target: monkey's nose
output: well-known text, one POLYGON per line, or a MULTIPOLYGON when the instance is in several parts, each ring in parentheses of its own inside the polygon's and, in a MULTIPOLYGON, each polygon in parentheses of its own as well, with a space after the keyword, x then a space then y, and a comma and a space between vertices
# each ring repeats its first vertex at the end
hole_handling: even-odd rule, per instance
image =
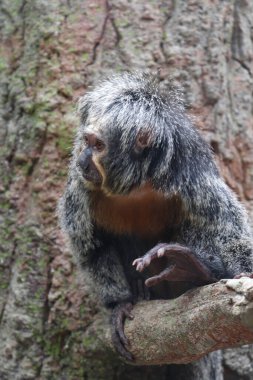
POLYGON ((81 156, 78 159, 77 164, 82 170, 83 171, 87 171, 87 170, 89 167, 89 160, 85 159, 81 156))
POLYGON ((83 170, 81 171, 87 172, 87 170, 89 170, 91 158, 92 155, 89 149, 86 149, 86 150, 82 152, 78 158, 77 163, 77 165, 83 170))

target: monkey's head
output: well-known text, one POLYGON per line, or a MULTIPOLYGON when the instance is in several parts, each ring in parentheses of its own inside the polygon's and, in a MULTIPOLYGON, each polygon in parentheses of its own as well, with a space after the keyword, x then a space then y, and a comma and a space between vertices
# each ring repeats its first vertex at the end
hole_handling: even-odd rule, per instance
POLYGON ((172 105, 173 99, 168 103, 154 82, 143 75, 125 73, 120 75, 116 75, 104 81, 80 100, 81 125, 77 135, 74 154, 79 175, 83 177, 88 188, 100 188, 108 194, 125 194, 145 183, 152 181, 165 170, 170 171, 165 162, 171 161, 174 149, 172 132, 175 122, 175 113, 183 114, 181 104, 172 105))

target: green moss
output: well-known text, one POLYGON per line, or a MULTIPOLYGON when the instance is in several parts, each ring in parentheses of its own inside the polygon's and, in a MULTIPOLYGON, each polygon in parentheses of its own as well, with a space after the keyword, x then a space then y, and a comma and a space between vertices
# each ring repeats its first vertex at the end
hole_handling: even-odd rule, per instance
POLYGON ((59 335, 47 340, 44 340, 44 349, 46 354, 53 357, 55 359, 59 359, 61 354, 61 349, 62 339, 60 335, 59 335))
POLYGON ((45 156, 44 156, 42 161, 41 162, 42 167, 43 169, 47 169, 51 166, 50 165, 48 158, 45 156))
POLYGON ((1 282, 0 285, 0 289, 5 290, 3 289, 7 289, 9 285, 8 281, 4 282, 1 282))
POLYGON ((73 95, 73 91, 71 86, 65 85, 65 86, 60 88, 59 90, 58 88, 58 93, 62 95, 67 98, 71 99, 73 95))
POLYGON ((118 28, 125 28, 131 25, 129 19, 118 18, 114 20, 115 24, 118 28))
POLYGON ((69 156, 71 152, 71 146, 72 139, 71 141, 68 137, 66 138, 62 137, 57 141, 56 145, 59 149, 61 152, 63 156, 69 156))
POLYGON ((24 166, 22 165, 27 164, 27 162, 29 159, 29 158, 26 153, 16 153, 15 157, 14 158, 15 164, 20 166, 24 166))
POLYGON ((63 124, 62 124, 59 129, 58 134, 58 138, 56 142, 56 146, 60 152, 63 156, 69 156, 71 152, 73 143, 73 133, 70 133, 69 129, 63 124))
POLYGON ((33 302, 29 304, 28 304, 26 308, 28 313, 29 314, 36 315, 40 316, 43 308, 44 307, 40 304, 35 303, 37 302, 33 302))
MULTIPOLYGON (((0 253, 0 262, 3 263, 6 261, 4 260, 8 260, 10 256, 10 253, 6 251, 1 250, 3 251, 1 252, 0 253)), ((6 240, 6 236, 4 237, 0 237, 0 244, 4 243, 2 244, 4 244, 6 240)))
POLYGON ((23 163, 22 165, 20 164, 22 171, 24 176, 28 176, 31 170, 32 164, 29 162, 25 162, 27 163, 23 163))
POLYGON ((8 68, 8 64, 4 57, 3 56, 1 57, 0 55, 0 72, 3 71, 8 68))
POLYGON ((87 336, 83 338, 82 343, 83 345, 86 349, 90 347, 94 344, 94 338, 90 336, 87 337, 87 336))
MULTIPOLYGON (((37 263, 40 269, 42 269, 46 268, 48 263, 48 259, 45 257, 41 258, 40 258, 37 263)), ((46 253, 44 249, 42 250, 46 253)))
POLYGON ((70 14, 69 13, 70 9, 68 7, 68 21, 70 24, 75 22, 77 20, 78 16, 76 13, 70 14))
POLYGON ((89 57, 89 55, 86 51, 85 53, 83 53, 81 57, 82 57, 82 60, 87 61, 88 61, 89 57))
POLYGON ((66 169, 62 169, 58 170, 57 175, 59 177, 67 178, 66 177, 67 173, 67 169, 65 168, 66 169))
POLYGON ((8 210, 10 207, 10 202, 8 200, 5 200, 1 201, 1 209, 4 210, 8 210))
POLYGON ((43 111, 45 109, 46 103, 44 102, 26 102, 23 107, 26 112, 27 113, 31 115, 31 116, 35 118, 39 118, 40 119, 39 115, 41 111, 43 111))
POLYGON ((79 310, 81 320, 82 319, 84 319, 87 314, 87 306, 86 308, 85 304, 81 304, 79 310))
POLYGON ((65 330, 67 330, 68 326, 69 328, 70 322, 68 318, 65 318, 61 320, 61 327, 65 330))

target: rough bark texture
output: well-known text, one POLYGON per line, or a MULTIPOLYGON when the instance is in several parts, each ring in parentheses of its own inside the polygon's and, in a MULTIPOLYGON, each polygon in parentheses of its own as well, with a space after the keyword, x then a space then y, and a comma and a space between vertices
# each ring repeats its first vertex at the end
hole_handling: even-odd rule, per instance
MULTIPOLYGON (((125 331, 130 343, 130 349, 135 359, 135 364, 144 365, 157 365, 173 363, 180 364, 186 364, 198 360, 210 352, 229 347, 236 347, 253 342, 253 280, 247 278, 224 280, 217 283, 192 290, 173 300, 165 301, 161 300, 138 303, 133 310, 134 319, 125 323, 125 331)), ((106 316, 96 322, 91 328, 95 336, 110 347, 112 346, 110 325, 106 316)))
MULTIPOLYGON (((253 52, 253 2, 249 0, 190 0, 129 1, 125 0, 56 0, 52 1, 40 0, 1 0, 0 5, 0 121, 1 164, 0 173, 1 229, 0 256, 0 379, 7 379, 118 379, 166 379, 171 373, 164 367, 130 367, 121 363, 102 347, 87 330, 99 309, 87 282, 78 278, 73 261, 57 225, 56 203, 64 184, 73 135, 77 121, 74 111, 75 99, 99 77, 109 72, 136 68, 160 70, 160 77, 164 80, 170 75, 183 83, 190 112, 196 115, 196 123, 215 150, 220 167, 227 182, 237 193, 248 209, 253 220, 253 161, 252 142, 253 118, 252 112, 253 52)), ((237 351, 227 350, 224 355, 225 379, 253 379, 253 351, 251 347, 244 347, 237 351)))

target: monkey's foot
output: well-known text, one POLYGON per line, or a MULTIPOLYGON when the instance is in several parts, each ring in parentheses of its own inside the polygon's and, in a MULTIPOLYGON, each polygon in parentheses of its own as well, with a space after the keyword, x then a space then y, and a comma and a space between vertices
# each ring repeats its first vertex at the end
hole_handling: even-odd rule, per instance
POLYGON ((235 276, 234 275, 234 279, 239 279, 243 277, 253 278, 253 273, 241 273, 239 274, 235 276))
POLYGON ((131 313, 133 307, 132 303, 128 302, 129 303, 124 303, 117 305, 114 309, 113 308, 111 322, 112 320, 112 341, 116 350, 120 353, 119 354, 129 361, 133 361, 134 359, 131 353, 127 350, 126 346, 129 346, 129 342, 124 332, 124 323, 126 318, 128 318, 132 320, 134 318, 132 314, 131 313))
POLYGON ((187 282, 191 282, 197 285, 202 285, 212 283, 218 281, 212 275, 208 268, 201 262, 198 259, 190 249, 178 244, 169 244, 163 243, 159 244, 149 251, 141 258, 134 260, 133 264, 136 268, 137 271, 141 272, 146 268, 154 261, 160 260, 166 258, 165 269, 156 275, 147 279, 145 283, 147 287, 153 286, 163 281, 171 281, 176 282, 180 281, 187 282))

